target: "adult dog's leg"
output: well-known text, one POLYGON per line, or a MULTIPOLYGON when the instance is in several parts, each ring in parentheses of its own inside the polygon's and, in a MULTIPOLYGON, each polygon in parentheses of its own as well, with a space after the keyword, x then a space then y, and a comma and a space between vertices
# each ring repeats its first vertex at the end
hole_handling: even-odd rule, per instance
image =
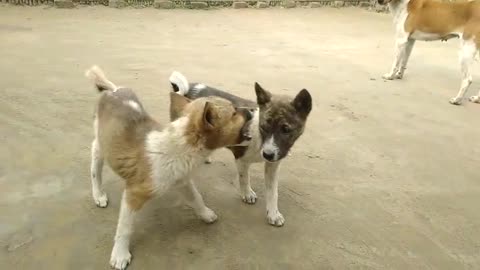
POLYGON ((241 196, 243 201, 246 203, 250 204, 254 204, 255 203, 257 199, 257 195, 256 194, 251 187, 250 182, 249 170, 251 163, 248 163, 239 159, 237 161, 236 159, 236 163, 238 174, 238 178, 241 196))
POLYGON ((131 261, 131 253, 129 252, 130 238, 133 231, 134 217, 135 219, 136 214, 150 197, 142 194, 136 194, 128 191, 128 189, 123 192, 118 223, 115 238, 115 242, 111 254, 110 265, 115 269, 122 270, 126 268, 131 261))
MULTIPOLYGON (((454 105, 459 105, 461 104, 466 93, 468 89, 472 82, 472 77, 470 72, 470 68, 475 58, 478 49, 474 41, 472 40, 467 41, 463 40, 462 43, 460 57, 460 61, 462 77, 461 85, 456 97, 452 98, 449 102, 454 105)), ((472 100, 472 98, 469 99, 472 100)))
MULTIPOLYGON (((395 54, 393 63, 391 69, 389 73, 383 75, 383 78, 389 80, 397 79, 397 74, 400 70, 402 62, 406 62, 404 58, 407 54, 407 49, 409 42, 408 35, 405 34, 407 33, 400 33, 396 40, 395 47, 395 54)), ((413 44, 412 47, 413 49, 413 44)))
POLYGON ((185 179, 181 186, 178 188, 184 197, 188 205, 193 208, 195 212, 204 222, 208 223, 212 223, 217 220, 217 216, 214 211, 206 206, 201 195, 196 188, 192 180, 190 179, 185 179))
POLYGON ((283 216, 278 209, 278 183, 277 174, 280 164, 280 162, 271 163, 267 162, 265 164, 265 175, 266 195, 266 199, 267 219, 270 224, 276 226, 283 226, 285 220, 283 216))
MULTIPOLYGON (((472 96, 468 99, 472 102, 476 103, 480 103, 480 90, 476 96, 472 96)), ((474 59, 478 61, 480 60, 479 53, 478 48, 479 50, 479 46, 477 43, 477 51, 475 55, 475 58, 474 59)))
POLYGON ((399 70, 397 72, 394 77, 396 79, 402 79, 408 62, 410 56, 415 43, 415 40, 413 39, 408 39, 405 50, 405 54, 401 61, 399 70))

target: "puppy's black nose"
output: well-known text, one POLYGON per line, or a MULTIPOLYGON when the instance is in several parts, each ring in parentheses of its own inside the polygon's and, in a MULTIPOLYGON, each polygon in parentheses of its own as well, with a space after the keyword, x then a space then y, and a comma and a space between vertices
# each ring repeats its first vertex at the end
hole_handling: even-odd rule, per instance
POLYGON ((246 109, 245 112, 246 121, 248 122, 249 121, 253 118, 253 110, 249 109, 246 109))
POLYGON ((265 159, 269 161, 272 161, 274 158, 274 153, 267 153, 264 151, 263 150, 262 154, 265 159))

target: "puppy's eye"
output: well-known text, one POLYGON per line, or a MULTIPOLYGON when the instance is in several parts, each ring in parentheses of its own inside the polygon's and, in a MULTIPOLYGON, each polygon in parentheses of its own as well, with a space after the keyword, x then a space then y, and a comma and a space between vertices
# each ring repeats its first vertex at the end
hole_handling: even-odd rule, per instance
POLYGON ((292 131, 290 127, 287 125, 282 125, 281 128, 282 133, 288 134, 289 133, 292 131))
POLYGON ((237 114, 237 112, 236 111, 232 113, 232 118, 236 116, 237 114))

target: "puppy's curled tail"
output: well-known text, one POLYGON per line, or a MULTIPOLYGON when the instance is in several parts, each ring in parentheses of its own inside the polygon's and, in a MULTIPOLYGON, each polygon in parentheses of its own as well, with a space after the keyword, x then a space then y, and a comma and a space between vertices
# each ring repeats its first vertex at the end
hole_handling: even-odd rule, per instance
POLYGON ((85 72, 85 76, 93 81, 94 84, 98 91, 101 92, 106 90, 110 91, 114 91, 118 88, 117 87, 114 83, 107 79, 107 78, 104 73, 98 66, 94 65, 89 69, 85 72))
POLYGON ((184 96, 188 93, 189 89, 189 83, 185 76, 179 72, 175 71, 170 75, 169 80, 172 86, 174 92, 184 96))

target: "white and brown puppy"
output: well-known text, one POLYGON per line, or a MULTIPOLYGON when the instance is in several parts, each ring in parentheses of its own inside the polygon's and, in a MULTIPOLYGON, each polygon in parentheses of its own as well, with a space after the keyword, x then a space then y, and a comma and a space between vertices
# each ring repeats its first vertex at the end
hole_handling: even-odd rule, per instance
MULTIPOLYGON (((457 37, 461 39, 460 63, 462 76, 461 84, 458 94, 454 97, 450 99, 450 103, 456 105, 460 105, 472 81, 470 70, 472 62, 474 61, 480 45, 480 1, 470 1, 450 2, 434 0, 378 0, 378 4, 388 4, 391 12, 394 18, 396 47, 395 48, 395 58, 390 72, 382 77, 390 80, 402 78, 407 65, 408 60, 416 40, 430 41, 439 40, 447 40, 451 38, 457 37)), ((470 98, 472 102, 480 102, 479 94, 470 98)))
POLYGON ((249 169, 252 163, 265 162, 265 170, 266 200, 267 219, 270 225, 282 226, 285 220, 278 208, 278 181, 277 174, 282 159, 287 156, 291 147, 303 133, 308 116, 312 108, 312 98, 306 89, 301 90, 295 97, 280 95, 274 95, 262 88, 259 84, 255 82, 255 90, 257 98, 257 103, 236 96, 224 91, 198 83, 189 83, 185 76, 177 72, 173 72, 170 79, 174 92, 181 94, 191 99, 215 96, 230 100, 235 106, 255 108, 255 110, 250 130, 252 137, 251 143, 247 146, 241 146, 229 147, 236 159, 241 197, 245 203, 252 204, 256 202, 257 196, 250 184, 249 169))
POLYGON ((93 199, 99 207, 107 207, 107 196, 102 189, 102 168, 105 160, 115 173, 125 180, 126 184, 122 199, 114 246, 111 254, 110 265, 116 269, 125 269, 132 257, 129 251, 130 236, 133 231, 134 216, 150 198, 164 194, 173 187, 177 188, 198 216, 207 223, 212 223, 217 219, 217 215, 205 205, 190 176, 193 170, 209 155, 216 149, 234 145, 243 145, 252 138, 245 135, 246 123, 253 117, 247 109, 235 109, 229 101, 219 98, 205 98, 192 101, 178 94, 171 93, 171 113, 178 115, 178 119, 162 128, 146 111, 132 90, 127 88, 120 88, 107 79, 101 70, 95 66, 87 71, 87 76, 93 80, 98 91, 103 93, 98 103, 94 122, 95 138, 92 144, 91 176, 93 199))

